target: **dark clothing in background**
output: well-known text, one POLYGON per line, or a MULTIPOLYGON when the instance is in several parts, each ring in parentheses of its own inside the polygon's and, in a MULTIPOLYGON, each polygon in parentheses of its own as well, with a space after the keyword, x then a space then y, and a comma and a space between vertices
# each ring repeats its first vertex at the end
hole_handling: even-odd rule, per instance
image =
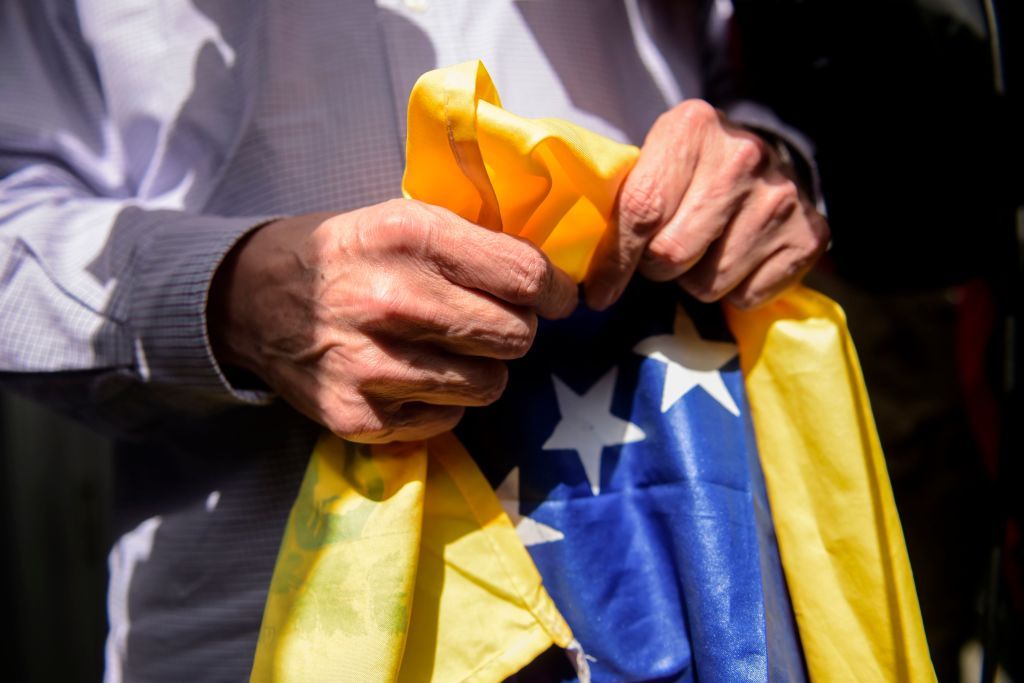
POLYGON ((1006 104, 994 92, 990 52, 980 0, 737 0, 737 22, 741 29, 748 90, 771 104, 783 118, 808 134, 817 143, 817 159, 833 234, 832 261, 842 276, 872 291, 887 292, 952 285, 992 272, 1010 220, 1011 192, 1019 192, 1019 175, 1010 171, 1019 163, 1009 136, 1011 124, 1006 104))
MULTIPOLYGON (((980 408, 968 400, 960 381, 964 350, 956 344, 964 316, 963 284, 983 281, 990 292, 1000 292, 1004 259, 1012 252, 1013 208, 1020 200, 1019 157, 1014 151, 1016 135, 1007 100, 996 94, 983 5, 967 0, 736 0, 748 89, 813 139, 834 245, 811 282, 845 307, 864 371, 903 525, 939 681, 959 681, 959 649, 969 639, 979 637, 980 606, 991 540, 994 488, 987 477, 972 414, 980 408)), ((1007 2, 999 15, 1014 30, 1003 32, 1004 47, 1019 45, 1006 35, 1020 34, 1007 2)), ((989 354, 998 355, 995 329, 966 329, 967 336, 990 337, 989 354)), ((1020 661, 1007 656, 1002 663, 1015 678, 1021 678, 1020 661)), ((994 368, 993 358, 974 358, 967 361, 994 368)))

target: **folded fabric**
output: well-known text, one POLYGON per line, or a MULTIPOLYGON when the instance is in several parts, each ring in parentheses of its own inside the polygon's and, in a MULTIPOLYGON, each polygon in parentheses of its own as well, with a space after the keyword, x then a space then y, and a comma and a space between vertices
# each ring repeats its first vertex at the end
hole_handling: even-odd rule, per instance
POLYGON ((809 670, 813 680, 844 681, 935 681, 901 526, 856 354, 840 307, 822 295, 800 287, 765 307, 751 311, 727 310, 727 317, 737 340, 783 562, 809 670))
MULTIPOLYGON (((551 645, 571 648, 581 678, 610 679, 795 680, 807 673, 815 680, 933 680, 901 532, 857 364, 839 308, 814 293, 801 289, 754 313, 726 311, 739 348, 738 364, 717 314, 693 309, 670 290, 639 285, 606 317, 584 313, 537 336, 555 355, 534 352, 512 372, 511 393, 490 412, 474 413, 458 431, 474 458, 452 434, 422 443, 363 448, 326 434, 317 446, 289 522, 270 590, 252 676, 253 681, 500 680, 520 670, 551 645), (562 615, 567 619, 593 660, 586 659, 562 615), (635 541, 623 550, 612 546, 612 539, 635 541), (543 589, 537 565, 557 600, 543 589), (597 358, 595 348, 619 355, 597 358)), ((468 63, 424 74, 410 97, 405 196, 447 207, 471 221, 531 240, 580 281, 612 215, 616 192, 639 152, 559 120, 524 120, 504 111, 482 64, 468 63)))

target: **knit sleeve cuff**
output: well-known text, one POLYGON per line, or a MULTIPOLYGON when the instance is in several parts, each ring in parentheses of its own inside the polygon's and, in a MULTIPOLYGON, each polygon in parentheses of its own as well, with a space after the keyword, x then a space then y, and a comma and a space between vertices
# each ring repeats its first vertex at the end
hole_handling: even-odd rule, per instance
POLYGON ((152 385, 186 412, 203 412, 219 406, 269 403, 273 398, 270 392, 237 387, 228 378, 212 352, 207 322, 207 307, 211 284, 216 270, 235 244, 248 233, 270 222, 276 217, 232 217, 198 216, 166 211, 141 211, 138 220, 154 221, 144 232, 148 237, 136 253, 129 315, 136 366, 143 381, 152 385))

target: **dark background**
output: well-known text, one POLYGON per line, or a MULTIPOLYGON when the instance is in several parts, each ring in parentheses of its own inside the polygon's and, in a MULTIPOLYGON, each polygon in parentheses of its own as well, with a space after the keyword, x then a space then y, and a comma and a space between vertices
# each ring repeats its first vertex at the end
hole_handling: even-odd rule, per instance
POLYGON ((1020 135, 1020 93, 1021 2, 993 2, 1001 32, 1004 95, 998 92, 985 6, 976 0, 735 0, 749 95, 772 106, 782 118, 813 138, 833 237, 832 247, 808 282, 843 304, 862 364, 901 517, 933 659, 940 682, 959 680, 959 650, 966 641, 984 639, 983 614, 993 541, 1005 538, 1010 516, 1011 539, 999 564, 999 651, 1004 666, 1017 681, 1024 678, 1020 657, 1024 600, 1020 535, 1022 489, 1020 423, 1023 412, 1019 392, 1003 401, 1005 314, 1021 311, 1020 247, 1015 236, 1016 210, 1024 203, 1020 135))
POLYGON ((99 681, 102 676, 103 647, 106 634, 105 605, 106 569, 112 476, 110 443, 84 427, 53 414, 42 407, 10 394, 0 394, 0 541, 4 549, 4 560, 0 565, 0 607, 10 635, 2 640, 3 680, 29 683, 99 681))

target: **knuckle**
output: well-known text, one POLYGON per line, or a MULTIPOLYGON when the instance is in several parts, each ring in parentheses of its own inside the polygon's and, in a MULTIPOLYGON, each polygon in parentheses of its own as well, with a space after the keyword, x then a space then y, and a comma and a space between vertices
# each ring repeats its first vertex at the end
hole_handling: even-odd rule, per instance
POLYGON ((766 146, 763 140, 752 134, 740 137, 733 145, 729 156, 728 167, 736 174, 747 175, 759 168, 764 162, 766 158, 766 146))
POLYGON ((410 209, 417 205, 413 202, 410 202, 406 200, 398 198, 391 198, 382 202, 379 206, 387 215, 400 216, 406 215, 410 209))
POLYGON ((381 204, 377 219, 369 229, 377 243, 389 249, 401 252, 419 252, 436 237, 434 224, 429 214, 418 207, 415 203, 400 199, 392 199, 381 204))
POLYGON ((768 203, 772 217, 785 218, 793 214, 799 207, 800 201, 798 188, 794 182, 787 180, 780 183, 772 189, 768 197, 768 203))
POLYGON ((507 387, 508 379, 508 370, 505 363, 495 361, 485 372, 485 383, 479 393, 478 397, 483 405, 489 405, 497 401, 502 395, 507 387))
POLYGON ((528 302, 534 301, 541 295, 544 290, 549 276, 550 266, 546 259, 540 252, 533 249, 527 249, 513 258, 510 276, 512 280, 512 291, 517 299, 528 302))
POLYGON ((655 260, 675 267, 684 266, 692 261, 698 255, 694 244, 687 245, 679 236, 673 233, 663 232, 648 246, 648 255, 655 260))
POLYGON ((747 251, 733 248, 726 248, 719 251, 718 257, 714 264, 714 272, 716 277, 727 277, 731 274, 743 270, 745 266, 751 266, 750 254, 747 251))
POLYGON ((719 120, 718 110, 708 102, 704 100, 697 98, 685 100, 676 107, 675 110, 684 123, 694 126, 703 126, 715 123, 719 120))
POLYGON ((537 332, 537 321, 536 316, 531 316, 526 320, 516 319, 504 332, 501 336, 502 341, 509 358, 520 358, 526 355, 532 346, 537 332))
POLYGON ((827 246, 830 234, 827 223, 820 215, 815 212, 801 224, 801 229, 796 231, 789 250, 792 267, 792 275, 811 266, 817 259, 827 246))
POLYGON ((643 236, 650 233, 663 222, 666 210, 665 203, 656 178, 650 175, 635 179, 631 178, 624 187, 619 202, 619 214, 620 224, 635 233, 643 236))
POLYGON ((410 229, 411 216, 409 212, 400 204, 398 200, 390 200, 381 205, 381 213, 375 227, 388 236, 403 237, 410 229))
POLYGON ((408 289, 392 278, 378 278, 372 283, 364 301, 364 321, 371 328, 387 328, 406 317, 405 311, 408 294, 408 289))
POLYGON ((805 243, 800 245, 794 250, 786 275, 788 277, 792 277, 807 269, 817 260, 820 250, 813 240, 809 240, 805 243))

